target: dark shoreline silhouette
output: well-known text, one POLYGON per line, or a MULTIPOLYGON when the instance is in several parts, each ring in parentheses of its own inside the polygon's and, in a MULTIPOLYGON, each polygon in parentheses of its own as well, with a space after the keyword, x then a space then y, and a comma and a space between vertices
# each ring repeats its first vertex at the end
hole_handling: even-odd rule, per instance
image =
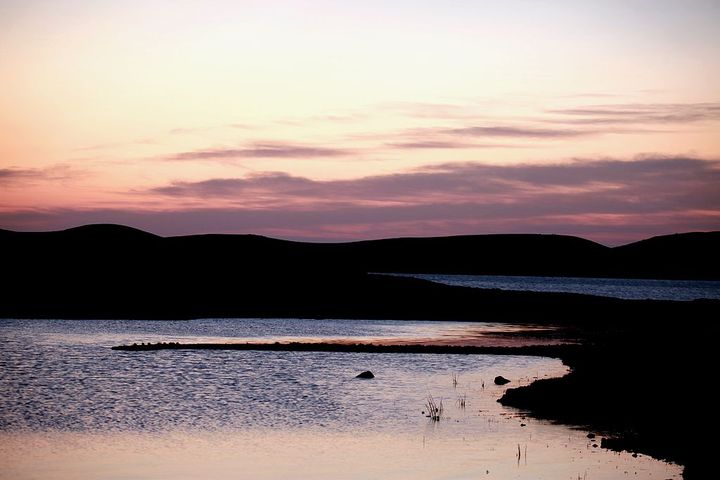
POLYGON ((713 437, 717 431, 718 421, 713 408, 709 408, 716 397, 714 379, 717 375, 717 340, 720 333, 717 310, 708 317, 661 317, 614 323, 609 325, 583 325, 574 331, 584 337, 581 348, 558 346, 551 350, 572 370, 563 378, 539 380, 525 387, 509 389, 499 401, 504 405, 529 410, 533 416, 583 427, 609 436, 602 441, 602 447, 641 453, 676 462, 684 466, 683 479, 711 478, 716 470, 713 437))
POLYGON ((612 249, 579 238, 550 235, 504 235, 384 240, 338 244, 300 243, 249 235, 205 235, 164 238, 119 225, 93 225, 57 232, 35 233, 0 231, 0 245, 5 256, 2 270, 9 282, 0 309, 1 317, 36 318, 180 319, 210 317, 366 318, 554 322, 574 321, 579 317, 601 320, 618 316, 677 314, 707 309, 713 302, 694 301, 678 307, 677 302, 632 301, 561 293, 517 292, 450 287, 413 278, 376 275, 367 272, 486 273, 556 275, 613 275, 689 278, 720 278, 720 232, 696 233, 660 237, 612 249))
MULTIPOLYGON (((351 242, 331 243, 294 242, 255 235, 227 235, 215 234, 162 237, 129 227, 109 224, 94 224, 53 232, 17 232, 0 229, 0 245, 20 255, 32 253, 47 261, 57 260, 62 255, 100 256, 117 255, 116 260, 155 259, 162 262, 169 260, 181 261, 191 267, 202 261, 219 261, 221 265, 256 269, 314 267, 324 269, 361 272, 563 276, 625 278, 720 279, 720 260, 716 254, 720 245, 720 232, 693 232, 659 236, 612 248, 582 238, 564 235, 536 234, 500 234, 439 237, 397 238, 351 242)), ((112 266, 111 258, 101 258, 112 266)))

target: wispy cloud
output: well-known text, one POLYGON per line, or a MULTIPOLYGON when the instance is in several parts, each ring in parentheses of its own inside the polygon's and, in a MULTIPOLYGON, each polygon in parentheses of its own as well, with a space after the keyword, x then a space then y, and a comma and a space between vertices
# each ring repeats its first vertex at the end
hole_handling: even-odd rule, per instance
POLYGON ((88 175, 87 171, 77 169, 71 166, 63 164, 56 165, 43 168, 20 168, 16 167, 0 168, 0 182, 4 187, 21 186, 26 184, 30 181, 63 181, 75 179, 88 175))
POLYGON ((552 141, 607 133, 596 130, 587 130, 572 128, 553 128, 539 127, 531 124, 513 125, 491 125, 475 125, 452 127, 431 127, 411 129, 398 132, 386 133, 369 138, 384 141, 384 148, 413 150, 422 149, 468 149, 491 148, 526 148, 529 144, 547 140, 552 141))
MULTIPOLYGON (((175 153, 164 158, 173 161, 233 161, 237 159, 320 158, 360 155, 380 149, 407 150, 501 148, 527 147, 531 142, 535 145, 610 134, 648 134, 663 131, 660 127, 706 121, 720 120, 720 103, 625 103, 582 105, 569 108, 543 110, 524 117, 497 117, 482 108, 482 102, 470 102, 466 104, 403 102, 391 102, 375 107, 380 111, 415 118, 427 125, 404 129, 351 134, 337 139, 331 146, 307 144, 301 142, 259 141, 238 146, 200 149, 175 153), (358 142, 378 142, 359 149, 358 142), (435 126, 426 124, 433 120, 437 121, 435 126)), ((310 121, 319 121, 336 123, 353 121, 369 114, 356 112, 343 115, 324 115, 296 121, 299 126, 310 121)), ((175 129, 171 133, 193 133, 201 129, 175 129)))
POLYGON ((460 128, 440 129, 437 133, 444 134, 473 137, 495 137, 518 138, 561 138, 574 137, 593 134, 594 132, 580 130, 566 129, 558 129, 527 127, 502 126, 469 126, 460 128))
POLYGON ((269 142, 257 142, 246 147, 236 148, 222 148, 198 150, 178 153, 169 157, 168 160, 220 160, 240 158, 304 158, 345 156, 354 153, 353 150, 291 143, 269 142))
POLYGON ((548 113, 560 115, 561 118, 548 119, 549 122, 582 125, 624 124, 674 124, 705 121, 720 120, 720 103, 702 103, 668 104, 661 103, 657 104, 622 104, 592 105, 565 109, 549 110, 548 113))
POLYGON ((156 193, 169 196, 184 197, 232 197, 248 193, 272 193, 278 196, 299 196, 310 187, 314 187, 318 183, 302 177, 294 177, 285 173, 277 172, 264 172, 251 175, 245 178, 218 178, 195 182, 174 182, 169 185, 152 189, 149 193, 156 193))
POLYGON ((519 145, 481 143, 461 142, 446 140, 416 140, 412 141, 391 143, 386 143, 385 147, 396 149, 467 149, 490 148, 513 148, 519 145))
POLYGON ((11 180, 19 178, 28 178, 37 177, 42 175, 41 171, 36 170, 32 169, 10 168, 4 168, 0 170, 0 181, 4 181, 11 180))
POLYGON ((638 134, 657 133, 658 126, 680 125, 695 122, 720 120, 720 103, 676 103, 638 104, 640 103, 587 105, 570 108, 546 110, 525 118, 506 119, 485 117, 475 104, 470 105, 406 103, 401 102, 386 105, 381 108, 398 110, 414 118, 445 120, 452 122, 455 126, 426 127, 385 134, 376 137, 385 139, 385 147, 401 149, 444 149, 481 148, 485 145, 473 142, 484 139, 500 139, 508 142, 502 147, 525 146, 528 141, 557 141, 608 134, 638 134))

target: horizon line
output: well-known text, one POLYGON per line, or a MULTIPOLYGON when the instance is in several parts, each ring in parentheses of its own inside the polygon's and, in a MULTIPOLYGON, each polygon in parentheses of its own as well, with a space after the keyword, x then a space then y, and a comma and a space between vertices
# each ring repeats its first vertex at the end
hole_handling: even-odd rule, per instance
POLYGON ((702 230, 682 231, 649 236, 633 241, 616 245, 610 245, 578 235, 558 233, 521 232, 505 233, 486 233, 443 235, 408 235, 392 237, 365 238, 352 240, 327 238, 325 239, 296 237, 292 238, 286 238, 255 233, 239 233, 209 232, 172 235, 164 235, 127 224, 115 223, 88 223, 62 229, 50 230, 16 230, 0 227, 0 231, 25 234, 59 233, 91 227, 119 227, 139 232, 161 238, 175 238, 205 236, 248 236, 259 237, 273 240, 298 243, 323 244, 343 244, 392 240, 433 239, 502 236, 548 236, 576 238, 608 248, 620 247, 658 238, 682 235, 701 234, 720 234, 720 230, 702 230))

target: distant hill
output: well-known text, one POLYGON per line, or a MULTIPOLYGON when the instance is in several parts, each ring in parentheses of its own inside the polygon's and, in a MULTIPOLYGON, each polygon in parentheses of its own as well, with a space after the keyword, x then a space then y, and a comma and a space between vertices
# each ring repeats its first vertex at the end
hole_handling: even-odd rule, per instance
POLYGON ((692 232, 654 237, 612 249, 613 267, 618 271, 626 270, 631 274, 638 277, 720 279, 720 232, 692 232))
POLYGON ((340 258, 346 258, 367 271, 386 272, 550 276, 582 276, 626 278, 720 279, 720 232, 688 233, 654 237, 643 241, 612 248, 574 236, 520 234, 388 239, 341 244, 333 247, 344 253, 340 258))
POLYGON ((428 238, 407 238, 367 241, 339 245, 335 248, 366 270, 380 272, 447 273, 524 275, 565 275, 578 274, 585 270, 594 271, 607 261, 609 249, 599 244, 576 237, 557 235, 519 235, 487 235, 428 238))
POLYGON ((196 235, 172 237, 161 237, 126 226, 101 224, 83 226, 55 232, 14 232, 0 229, 0 241, 5 252, 12 251, 34 264, 70 261, 69 256, 76 261, 98 258, 119 268, 142 259, 150 263, 159 262, 204 269, 232 267, 260 274, 266 270, 285 271, 305 270, 302 274, 317 272, 379 272, 559 276, 589 276, 631 278, 720 279, 720 232, 698 232, 659 236, 622 246, 612 248, 581 238, 562 235, 510 234, 390 239, 340 243, 316 243, 287 241, 255 235, 196 235))
POLYGON ((534 322, 607 315, 616 307, 628 311, 627 302, 568 294, 543 294, 493 291, 444 286, 415 279, 372 275, 368 272, 645 277, 658 278, 720 278, 718 255, 720 233, 696 233, 659 237, 613 249, 580 238, 557 235, 488 235, 430 238, 407 238, 344 243, 309 243, 280 240, 254 235, 204 235, 162 237, 120 225, 90 225, 57 232, 14 232, 0 229, 5 284, 0 305, 0 317, 145 318, 189 318, 213 316, 286 316, 360 318, 507 319, 530 313, 534 322))

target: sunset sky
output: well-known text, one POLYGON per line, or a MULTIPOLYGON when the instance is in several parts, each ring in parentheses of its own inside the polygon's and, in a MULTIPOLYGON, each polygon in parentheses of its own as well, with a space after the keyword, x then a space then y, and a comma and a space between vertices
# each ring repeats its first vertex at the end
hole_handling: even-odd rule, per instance
POLYGON ((0 5, 0 229, 55 230, 90 223, 121 223, 164 235, 200 233, 255 233, 290 239, 347 240, 401 236, 501 233, 557 233, 578 235, 612 245, 675 231, 720 230, 720 2, 713 0, 493 1, 439 1, 1 0, 0 5))

